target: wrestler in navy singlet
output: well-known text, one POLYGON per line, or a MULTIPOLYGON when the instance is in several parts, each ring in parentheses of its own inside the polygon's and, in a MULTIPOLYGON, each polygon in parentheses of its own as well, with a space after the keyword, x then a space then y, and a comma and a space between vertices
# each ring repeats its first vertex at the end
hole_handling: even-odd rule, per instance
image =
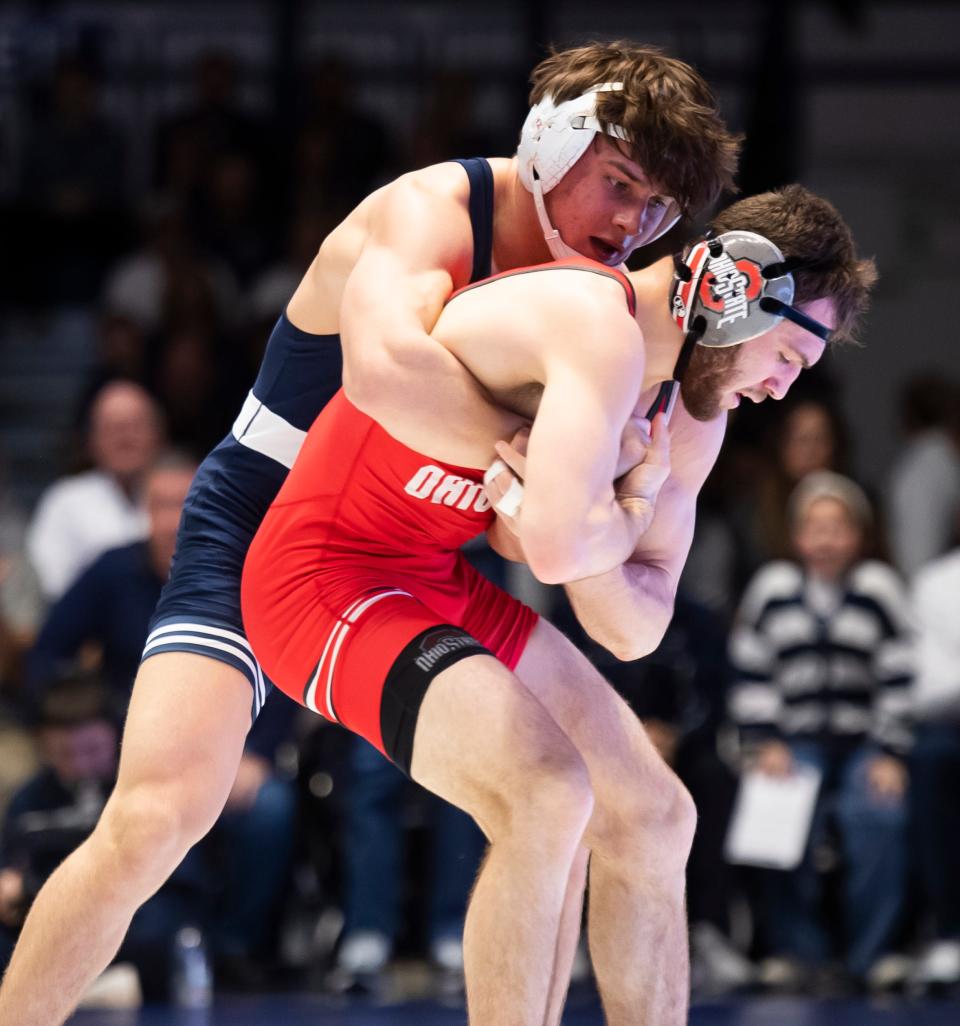
MULTIPOLYGON (((341 386, 342 358, 339 335, 316 335, 296 328, 283 313, 274 327, 255 383, 229 435, 202 461, 183 509, 171 573, 151 622, 143 659, 162 652, 187 651, 223 661, 244 673, 253 687, 253 717, 258 714, 272 685, 264 675, 244 634, 240 606, 240 586, 244 560, 251 540, 290 470, 311 424, 341 386)), ((481 157, 456 161, 464 167, 470 182, 469 210, 475 247, 471 282, 489 277, 493 226, 493 178, 488 162, 481 157)))

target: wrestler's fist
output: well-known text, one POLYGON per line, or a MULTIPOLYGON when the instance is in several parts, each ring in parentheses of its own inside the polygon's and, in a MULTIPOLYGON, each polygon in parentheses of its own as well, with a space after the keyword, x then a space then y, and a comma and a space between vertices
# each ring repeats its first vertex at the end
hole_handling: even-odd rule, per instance
POLYGON ((653 519, 659 494, 670 473, 670 434, 666 416, 661 412, 652 421, 650 443, 645 450, 642 460, 615 482, 616 499, 635 521, 640 535, 648 529, 653 519))

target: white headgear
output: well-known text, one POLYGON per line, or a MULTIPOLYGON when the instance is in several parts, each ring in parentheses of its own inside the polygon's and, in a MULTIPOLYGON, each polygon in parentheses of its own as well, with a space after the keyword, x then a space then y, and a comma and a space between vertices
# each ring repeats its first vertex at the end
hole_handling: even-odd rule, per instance
MULTIPOLYGON (((554 259, 582 256, 563 242, 557 229, 552 226, 542 197, 555 187, 587 150, 597 132, 603 131, 596 115, 596 101, 599 93, 623 90, 622 82, 600 84, 581 96, 555 105, 552 98, 548 96, 532 107, 522 127, 517 155, 520 181, 532 194, 545 240, 554 259)), ((645 245, 664 234, 679 220, 680 210, 669 208, 673 218, 665 217, 651 227, 640 244, 645 245)), ((607 125, 605 134, 629 142, 628 134, 620 125, 607 125)))

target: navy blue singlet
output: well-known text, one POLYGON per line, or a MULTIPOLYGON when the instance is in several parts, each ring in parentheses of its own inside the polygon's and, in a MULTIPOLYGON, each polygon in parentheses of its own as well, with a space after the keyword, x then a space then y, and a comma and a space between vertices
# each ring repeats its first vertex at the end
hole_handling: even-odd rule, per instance
MULTIPOLYGON (((256 717, 272 685, 263 674, 244 633, 240 608, 240 585, 246 550, 291 467, 312 422, 342 385, 342 358, 339 335, 315 335, 296 328, 283 312, 274 326, 255 382, 230 433, 203 461, 194 479, 182 513, 171 573, 152 619, 143 658, 163 652, 190 651, 223 661, 244 673, 254 689, 253 713, 256 717)), ((470 181, 469 210, 474 242, 472 282, 490 275, 493 226, 493 175, 484 158, 458 159, 470 181)))

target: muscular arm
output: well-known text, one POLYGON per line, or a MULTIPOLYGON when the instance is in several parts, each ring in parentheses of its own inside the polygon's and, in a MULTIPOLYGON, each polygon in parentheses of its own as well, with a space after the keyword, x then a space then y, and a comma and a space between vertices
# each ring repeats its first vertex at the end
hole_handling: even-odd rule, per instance
POLYGON ((671 455, 672 471, 658 498, 653 522, 639 540, 628 561, 606 573, 568 584, 566 590, 578 620, 591 637, 622 660, 636 659, 653 651, 660 643, 672 616, 678 581, 693 538, 697 496, 717 457, 725 428, 725 418, 706 425, 696 423, 678 406, 674 419, 674 442, 671 455))
POLYGON ((363 244, 343 289, 340 313, 340 327, 344 357, 344 386, 350 400, 366 413, 384 421, 445 389, 456 391, 465 373, 455 359, 428 335, 452 289, 468 280, 471 250, 469 217, 463 203, 450 189, 448 175, 459 173, 452 167, 404 176, 371 198, 363 244))

